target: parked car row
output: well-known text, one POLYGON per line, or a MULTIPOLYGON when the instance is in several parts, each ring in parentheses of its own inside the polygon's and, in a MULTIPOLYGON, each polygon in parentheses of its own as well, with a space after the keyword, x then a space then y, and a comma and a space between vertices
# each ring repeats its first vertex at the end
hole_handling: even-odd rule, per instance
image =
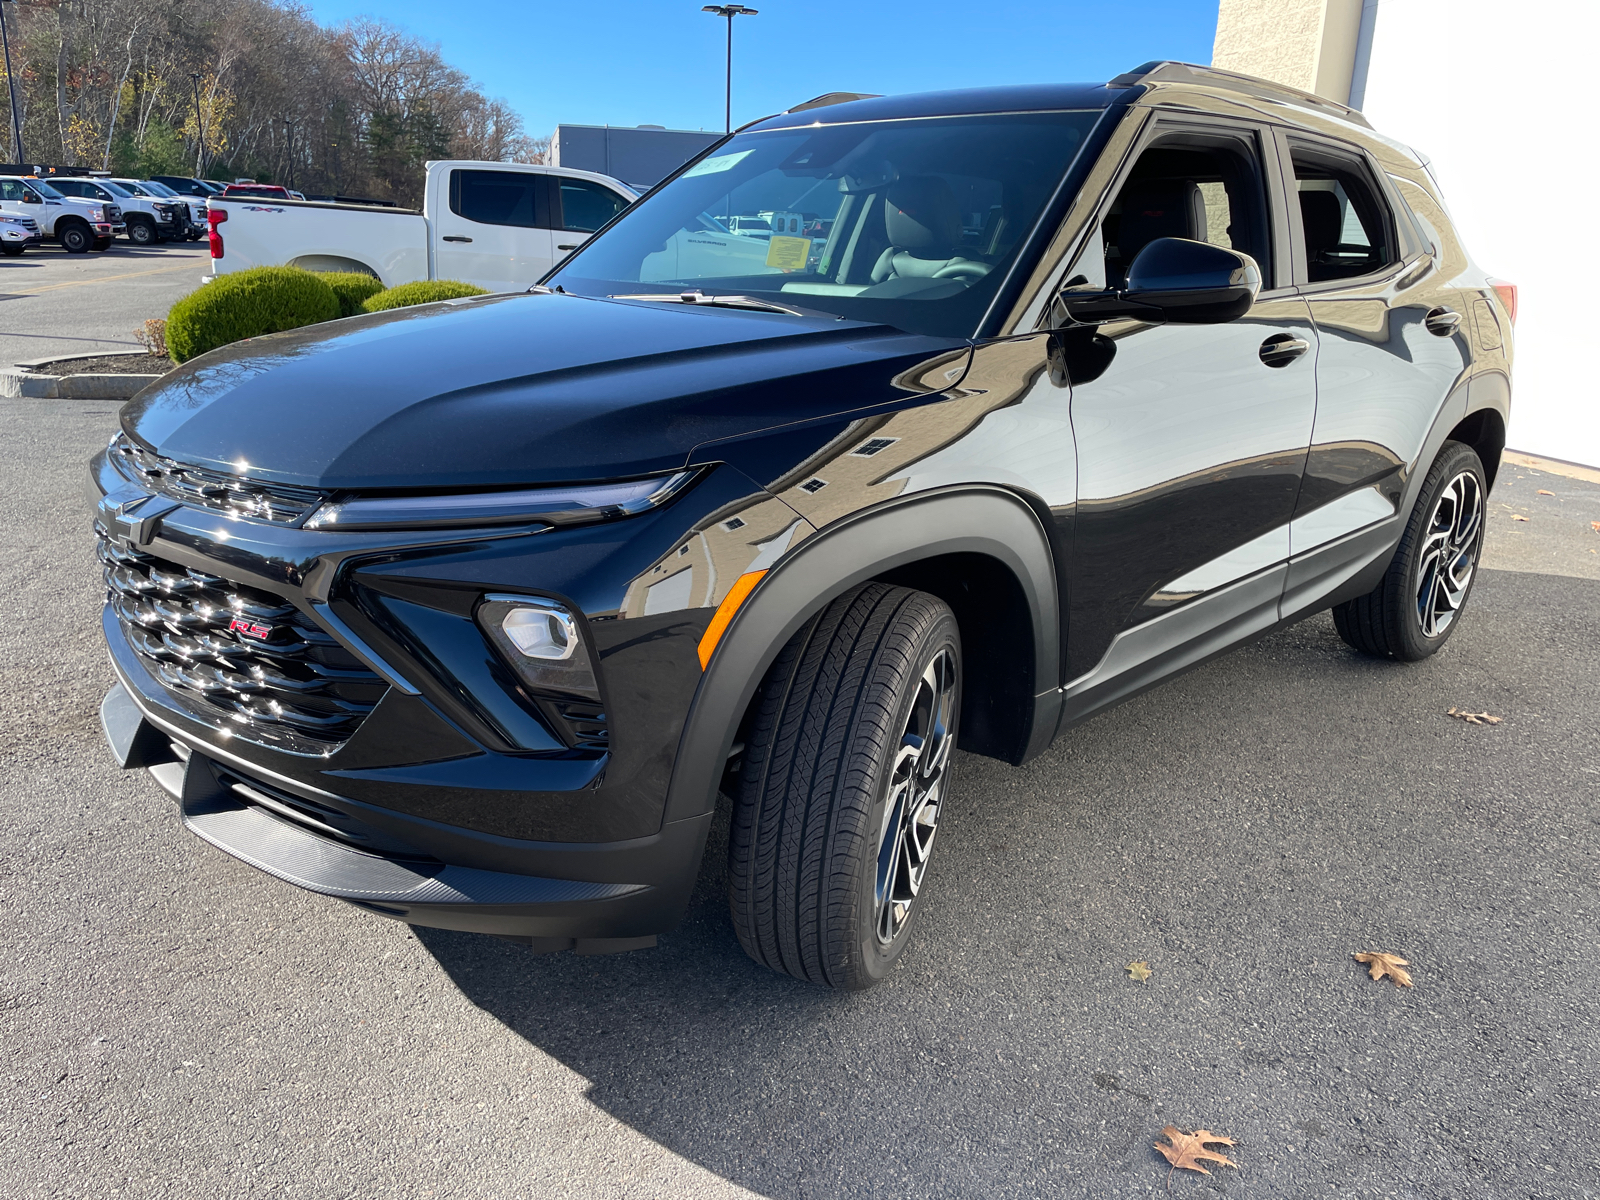
POLYGON ((53 240, 70 253, 108 250, 120 234, 136 245, 148 246, 170 241, 197 241, 207 231, 207 200, 212 194, 234 193, 234 186, 183 177, 134 178, 52 176, 48 179, 29 176, 0 176, 0 252, 11 257, 53 240))

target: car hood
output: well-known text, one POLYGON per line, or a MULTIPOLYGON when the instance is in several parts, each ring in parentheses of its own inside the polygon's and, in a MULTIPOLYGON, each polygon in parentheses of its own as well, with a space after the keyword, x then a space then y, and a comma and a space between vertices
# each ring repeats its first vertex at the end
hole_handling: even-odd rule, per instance
POLYGON ((967 343, 833 318, 536 293, 453 301, 344 320, 240 342, 192 360, 141 393, 121 413, 124 431, 154 451, 177 462, 327 489, 472 487, 600 480, 676 469, 703 443, 864 408, 909 402, 960 381, 949 357, 967 343), (933 359, 947 370, 918 371, 933 359))

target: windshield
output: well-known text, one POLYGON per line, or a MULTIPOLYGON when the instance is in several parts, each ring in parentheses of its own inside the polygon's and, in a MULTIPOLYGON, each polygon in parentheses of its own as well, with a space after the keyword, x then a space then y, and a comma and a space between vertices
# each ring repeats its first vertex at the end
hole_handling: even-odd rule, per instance
POLYGON ((150 196, 155 194, 152 185, 143 185, 129 181, 117 181, 117 186, 121 187, 125 192, 140 196, 150 196))
POLYGON ((132 193, 126 188, 116 183, 103 179, 98 181, 100 185, 104 187, 114 195, 125 198, 131 197, 132 193))
POLYGON ((51 186, 39 180, 30 180, 28 185, 45 197, 52 199, 64 199, 64 195, 51 186))
POLYGON ((139 185, 142 189, 151 194, 162 197, 177 197, 179 193, 164 184, 147 180, 139 185))
POLYGON ((754 131, 738 135, 631 210, 546 282, 583 295, 677 294, 690 289, 710 295, 745 295, 920 332, 960 337, 972 333, 1048 199, 1057 187, 1098 114, 1098 110, 867 122, 754 131))

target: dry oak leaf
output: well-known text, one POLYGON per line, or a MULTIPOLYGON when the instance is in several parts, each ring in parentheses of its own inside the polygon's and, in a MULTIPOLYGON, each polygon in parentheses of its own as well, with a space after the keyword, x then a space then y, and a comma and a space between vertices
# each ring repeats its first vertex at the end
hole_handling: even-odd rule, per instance
POLYGON ((1134 982, 1144 982, 1153 974, 1147 962, 1141 961, 1130 963, 1126 968, 1134 982))
POLYGON ((1555 494, 1551 491, 1543 489, 1539 489, 1537 492, 1538 495, 1543 495, 1552 496, 1555 494))
POLYGON ((1522 522, 1527 522, 1530 520, 1526 516, 1519 514, 1513 514, 1511 518, 1513 521, 1522 522))
POLYGON ((1209 1175, 1209 1171, 1201 1164, 1202 1160, 1237 1168, 1236 1164, 1223 1155, 1204 1148, 1206 1143, 1215 1143, 1233 1147, 1236 1143, 1231 1139, 1202 1129, 1190 1134, 1183 1133, 1175 1127, 1169 1125, 1163 1129, 1162 1134, 1169 1144, 1158 1141, 1153 1145, 1170 1163, 1168 1187, 1170 1191, 1172 1174, 1177 1169, 1182 1168, 1209 1175))
POLYGON ((1411 987, 1412 983, 1409 973, 1402 968, 1409 965, 1408 961, 1395 955, 1379 952, 1367 952, 1352 955, 1356 961, 1369 965, 1370 978, 1375 981, 1380 980, 1387 974, 1398 986, 1411 987))
POLYGON ((1454 717, 1468 723, 1495 725, 1501 723, 1502 718, 1485 712, 1473 713, 1453 707, 1448 710, 1446 715, 1454 717))

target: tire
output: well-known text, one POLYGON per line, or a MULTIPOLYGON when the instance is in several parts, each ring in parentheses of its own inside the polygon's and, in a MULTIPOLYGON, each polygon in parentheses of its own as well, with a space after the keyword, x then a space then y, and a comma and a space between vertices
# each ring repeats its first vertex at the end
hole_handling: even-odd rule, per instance
POLYGON ((1332 608, 1337 634, 1353 648, 1370 655, 1411 662, 1420 661, 1439 651, 1455 629, 1475 583, 1483 542, 1487 486, 1483 466, 1474 449, 1462 443, 1447 440, 1430 469, 1388 571, 1373 592, 1332 608))
POLYGON ((749 731, 730 834, 729 899, 733 922, 743 948, 760 964, 806 981, 839 989, 860 990, 884 978, 903 951, 927 894, 926 872, 940 813, 946 808, 960 706, 961 652, 957 623, 948 605, 925 593, 872 582, 837 598, 784 648, 762 685, 749 731))
POLYGON ((62 246, 68 253, 77 254, 87 253, 95 240, 87 226, 75 222, 68 224, 66 228, 60 230, 57 236, 62 246))
POLYGON ((25 251, 26 247, 22 245, 4 244, 0 244, 0 252, 9 257, 14 257, 21 256, 25 251))
POLYGON ((95 252, 103 252, 107 251, 111 248, 114 239, 110 237, 96 238, 91 246, 91 250, 95 252))
POLYGON ((126 233, 129 241, 136 245, 144 246, 154 245, 160 240, 158 232, 153 224, 145 220, 137 219, 128 221, 126 233))

